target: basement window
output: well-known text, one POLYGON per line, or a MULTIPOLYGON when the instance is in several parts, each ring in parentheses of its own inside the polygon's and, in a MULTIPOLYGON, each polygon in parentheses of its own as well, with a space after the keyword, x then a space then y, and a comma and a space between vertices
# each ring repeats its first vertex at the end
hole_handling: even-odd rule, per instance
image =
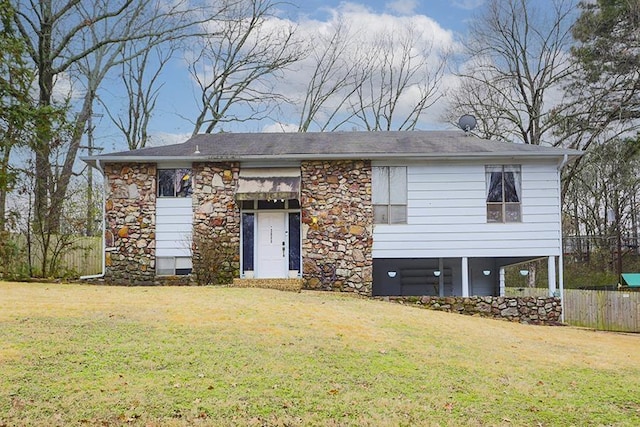
POLYGON ((189 275, 192 271, 192 261, 191 257, 156 257, 156 274, 160 276, 183 275, 189 275))

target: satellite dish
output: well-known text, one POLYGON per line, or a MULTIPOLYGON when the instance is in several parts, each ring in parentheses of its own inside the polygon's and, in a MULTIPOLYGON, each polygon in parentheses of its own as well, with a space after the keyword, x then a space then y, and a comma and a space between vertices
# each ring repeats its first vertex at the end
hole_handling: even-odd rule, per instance
POLYGON ((473 115, 467 114, 465 114, 460 117, 458 121, 458 125, 463 131, 468 132, 472 130, 476 127, 476 119, 473 115))

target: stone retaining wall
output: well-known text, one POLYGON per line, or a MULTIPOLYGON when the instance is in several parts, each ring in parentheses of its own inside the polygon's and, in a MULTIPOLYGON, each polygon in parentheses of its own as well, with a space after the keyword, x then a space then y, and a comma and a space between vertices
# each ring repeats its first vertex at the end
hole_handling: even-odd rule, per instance
POLYGON ((303 278, 305 288, 356 292, 371 296, 372 280, 372 267, 373 213, 371 201, 371 165, 369 161, 305 161, 301 166, 302 253, 303 265, 303 278))
POLYGON ((485 296, 463 297, 440 297, 425 296, 421 297, 387 297, 383 298, 395 302, 413 304, 426 308, 434 310, 501 319, 528 324, 554 325, 559 324, 562 310, 560 298, 554 297, 501 297, 485 296))

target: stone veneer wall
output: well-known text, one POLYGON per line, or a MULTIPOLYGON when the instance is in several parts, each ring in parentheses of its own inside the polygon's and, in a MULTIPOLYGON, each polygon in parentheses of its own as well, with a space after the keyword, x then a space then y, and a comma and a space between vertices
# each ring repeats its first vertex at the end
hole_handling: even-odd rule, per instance
POLYGON ((239 163, 233 162, 225 163, 193 163, 192 172, 194 177, 193 190, 193 200, 194 212, 193 225, 194 233, 203 232, 207 235, 215 236, 225 234, 230 237, 230 241, 234 245, 236 256, 233 267, 235 272, 233 277, 239 277, 240 262, 239 257, 240 233, 240 211, 235 198, 239 173, 239 163))
POLYGON ((128 285, 144 285, 153 284, 155 273, 155 224, 156 202, 156 164, 105 164, 104 173, 107 180, 105 214, 107 241, 107 251, 105 255, 105 281, 113 284, 128 285))
POLYGON ((537 324, 550 325, 559 324, 562 311, 561 300, 556 297, 505 297, 485 296, 463 297, 440 297, 425 296, 421 297, 385 297, 381 298, 401 303, 409 303, 435 310, 487 317, 505 319, 510 321, 528 324, 537 324))
POLYGON ((371 295, 372 287, 372 252, 373 212, 371 200, 371 161, 306 161, 301 164, 302 251, 304 287, 314 289, 348 291, 371 295))

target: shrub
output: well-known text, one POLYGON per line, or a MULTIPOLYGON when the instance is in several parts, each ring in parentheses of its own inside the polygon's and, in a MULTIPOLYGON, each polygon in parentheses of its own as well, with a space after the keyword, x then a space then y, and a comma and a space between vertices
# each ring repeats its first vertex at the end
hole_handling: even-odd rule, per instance
POLYGON ((199 231, 195 233, 193 240, 193 271, 198 285, 219 285, 232 283, 233 279, 237 274, 236 262, 238 255, 238 244, 233 242, 230 236, 225 234, 214 235, 212 232, 203 231, 199 231))
POLYGON ((28 270, 28 266, 26 262, 26 255, 23 246, 19 245, 17 241, 12 236, 10 232, 6 231, 0 231, 0 278, 11 280, 21 280, 29 277, 28 270))

